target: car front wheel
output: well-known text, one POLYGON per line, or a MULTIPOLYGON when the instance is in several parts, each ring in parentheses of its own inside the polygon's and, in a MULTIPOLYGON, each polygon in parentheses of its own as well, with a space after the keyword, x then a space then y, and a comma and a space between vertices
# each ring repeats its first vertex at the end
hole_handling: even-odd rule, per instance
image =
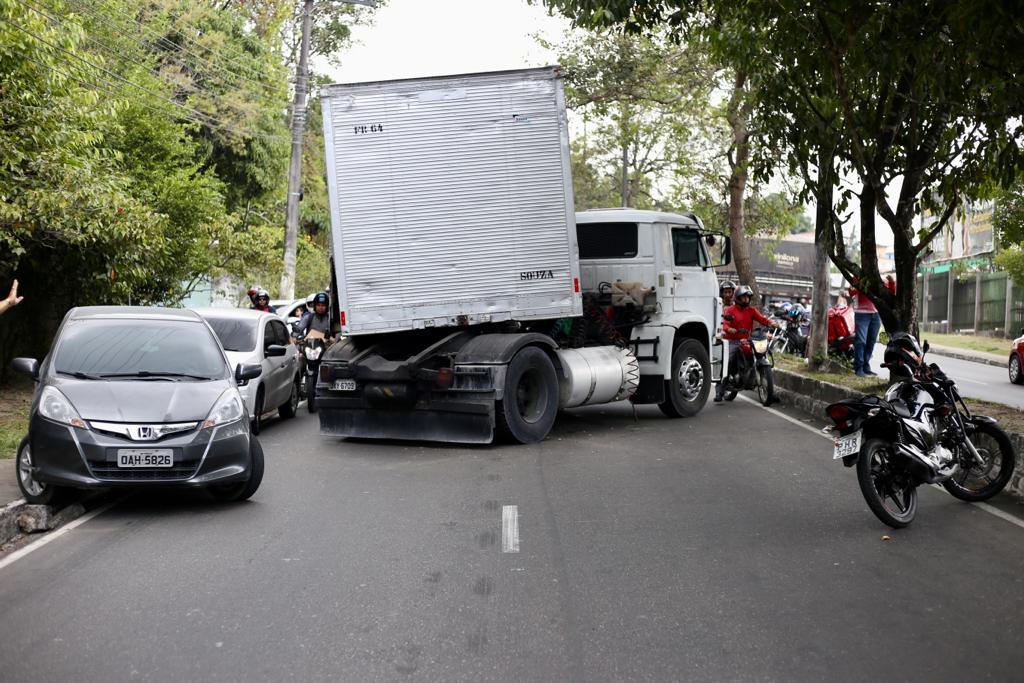
POLYGON ((66 499, 66 489, 36 480, 32 471, 34 464, 29 440, 27 436, 20 443, 17 454, 17 476, 19 488, 26 501, 31 504, 46 505, 57 505, 66 499))
POLYGON ((1023 373, 1020 358, 1015 351, 1009 360, 1008 367, 1008 372, 1010 381, 1015 384, 1024 384, 1024 371, 1023 373))

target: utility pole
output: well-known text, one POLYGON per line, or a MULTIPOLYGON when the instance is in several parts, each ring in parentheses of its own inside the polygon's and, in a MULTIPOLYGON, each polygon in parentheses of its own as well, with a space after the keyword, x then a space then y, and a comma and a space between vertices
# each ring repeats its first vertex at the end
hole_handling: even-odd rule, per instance
POLYGON ((279 296, 284 299, 293 299, 295 290, 295 277, 299 213, 299 200, 301 192, 301 177, 306 117, 306 100, 308 85, 308 64, 312 15, 314 0, 304 0, 302 19, 302 35, 299 62, 296 76, 295 95, 292 108, 291 133, 291 157, 289 170, 284 249, 284 266, 280 283, 279 296))
MULTIPOLYGON (((294 299, 299 216, 299 201, 301 194, 301 177, 306 119, 306 101, 308 89, 308 66, 311 28, 314 0, 304 0, 302 19, 302 33, 299 62, 296 75, 295 95, 292 108, 291 132, 292 144, 289 172, 284 247, 284 264, 279 291, 279 296, 284 299, 294 299)), ((376 0, 339 0, 343 4, 356 4, 376 8, 376 0)))

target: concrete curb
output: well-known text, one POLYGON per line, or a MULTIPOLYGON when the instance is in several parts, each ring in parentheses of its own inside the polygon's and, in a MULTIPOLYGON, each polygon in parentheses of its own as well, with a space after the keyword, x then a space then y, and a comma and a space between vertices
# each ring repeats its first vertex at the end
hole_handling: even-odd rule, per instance
MULTIPOLYGON (((961 351, 947 347, 937 346, 931 345, 929 354, 935 355, 997 367, 1006 367, 1007 360, 994 358, 990 354, 980 355, 965 351, 961 351)), ((1007 357, 1010 357, 1008 352, 1007 357)))
POLYGON ((19 499, 8 504, 0 509, 0 546, 4 546, 24 534, 29 534, 53 530, 83 515, 87 511, 82 503, 78 502, 56 509, 50 506, 28 504, 24 499, 19 499))
MULTIPOLYGON (((782 403, 798 409, 819 419, 826 420, 825 410, 828 405, 847 398, 856 398, 862 396, 861 392, 830 383, 813 379, 797 373, 775 368, 774 377, 777 398, 782 403)), ((1016 463, 1013 476, 1005 490, 1024 498, 1024 435, 1012 432, 1008 433, 1016 453, 1016 463)))

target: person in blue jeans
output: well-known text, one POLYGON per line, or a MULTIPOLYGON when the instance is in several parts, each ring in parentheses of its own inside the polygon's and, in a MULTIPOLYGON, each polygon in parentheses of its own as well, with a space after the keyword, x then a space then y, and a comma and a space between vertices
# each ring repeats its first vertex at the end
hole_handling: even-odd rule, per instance
POLYGON ((870 368, 870 362, 874 346, 877 341, 881 325, 881 319, 873 302, 855 287, 850 287, 849 292, 850 296, 856 298, 854 307, 855 319, 854 370, 856 375, 862 377, 878 375, 870 368))

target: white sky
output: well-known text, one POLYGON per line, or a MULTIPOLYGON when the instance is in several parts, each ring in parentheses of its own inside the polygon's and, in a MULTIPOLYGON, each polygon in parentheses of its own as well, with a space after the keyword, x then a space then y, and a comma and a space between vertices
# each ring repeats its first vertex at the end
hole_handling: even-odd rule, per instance
MULTIPOLYGON (((314 70, 329 75, 334 82, 345 83, 479 72, 540 66, 555 63, 555 55, 537 45, 533 36, 538 33, 555 42, 570 31, 569 21, 560 16, 549 16, 542 4, 529 4, 524 0, 388 0, 387 5, 375 10, 373 24, 353 28, 354 44, 341 54, 341 67, 329 66, 322 60, 314 64, 314 70)), ((880 244, 892 244, 892 235, 884 221, 876 217, 876 238, 880 244)), ((807 213, 813 218, 813 208, 808 206, 807 213)))
POLYGON ((353 35, 356 44, 343 53, 341 68, 317 65, 337 82, 355 82, 453 74, 542 66, 552 62, 555 57, 535 44, 532 35, 541 31, 546 37, 557 39, 569 28, 569 22, 560 16, 550 17, 542 5, 528 5, 526 0, 388 0, 388 4, 376 10, 373 25, 354 28, 353 35))

